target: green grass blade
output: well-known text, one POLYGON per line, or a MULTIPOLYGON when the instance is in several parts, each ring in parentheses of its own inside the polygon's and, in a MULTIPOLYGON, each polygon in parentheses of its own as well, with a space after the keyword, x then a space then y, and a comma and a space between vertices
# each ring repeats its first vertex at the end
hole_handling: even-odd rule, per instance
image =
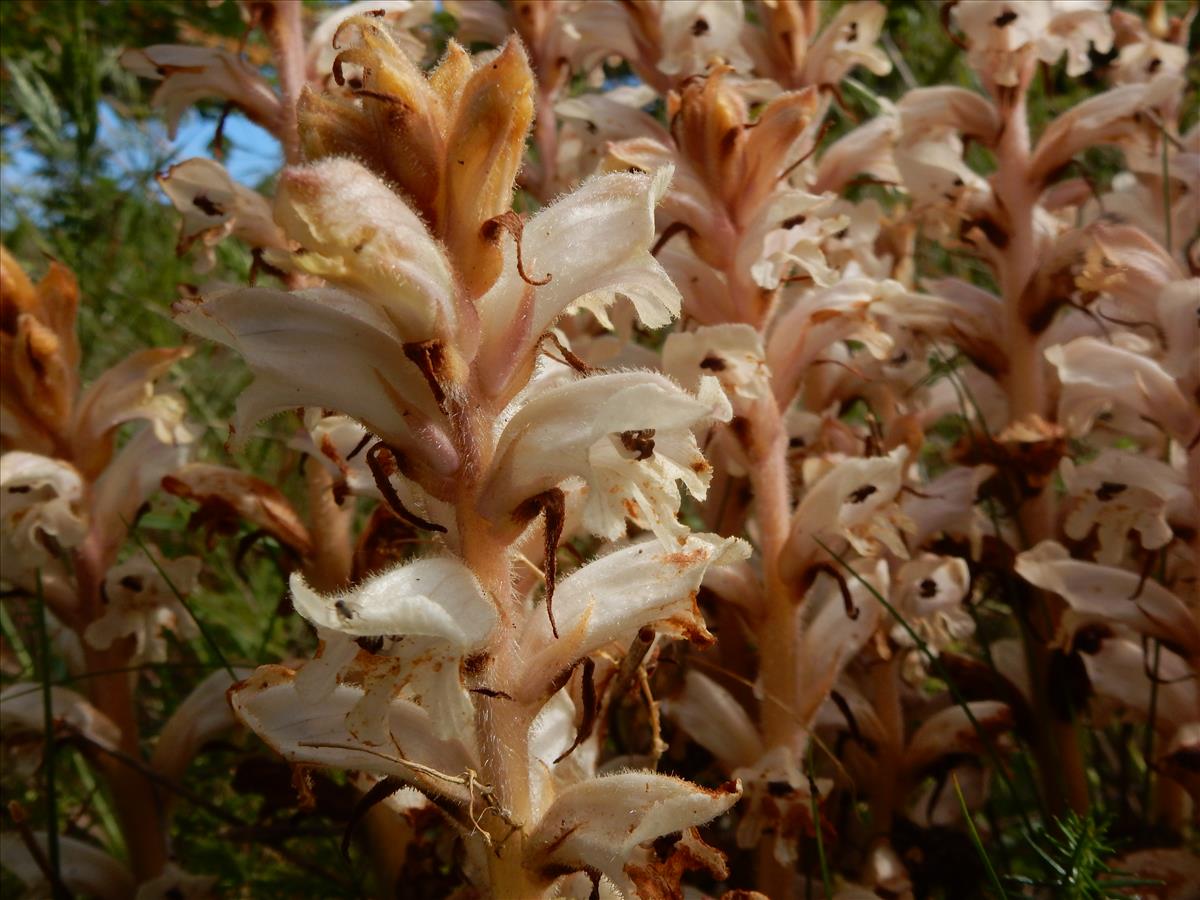
POLYGON ((972 842, 985 867, 990 882, 1000 900, 1006 900, 1007 894, 999 877, 981 840, 963 794, 956 775, 952 775, 953 786, 972 842))
POLYGON ((235 683, 240 680, 223 652, 204 623, 198 618, 190 605, 175 585, 168 574, 149 550, 145 543, 135 529, 126 522, 130 535, 137 545, 150 561, 180 604, 182 605, 196 625, 204 640, 220 664, 227 672, 235 683))
POLYGON ((825 900, 832 900, 834 893, 832 879, 825 852, 819 802, 819 793, 813 771, 813 754, 811 744, 808 753, 807 770, 810 792, 811 813, 813 818, 816 844, 819 866, 822 878, 825 900))
POLYGON ((50 648, 41 570, 35 572, 39 652, 41 659, 40 671, 44 725, 44 751, 43 766, 45 780, 47 855, 53 879, 53 893, 56 898, 63 896, 58 826, 57 801, 55 724, 53 713, 50 670, 50 648))

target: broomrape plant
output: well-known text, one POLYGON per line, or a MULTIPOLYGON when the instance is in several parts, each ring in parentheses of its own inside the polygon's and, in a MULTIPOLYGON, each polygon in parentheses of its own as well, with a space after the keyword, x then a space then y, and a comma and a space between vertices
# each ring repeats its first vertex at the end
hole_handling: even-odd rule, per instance
POLYGON ((344 772, 358 799, 344 820, 344 851, 361 820, 382 896, 414 891, 427 849, 457 897, 675 897, 1192 896, 1200 865, 1188 850, 1198 804, 1200 620, 1196 604, 1200 479, 1200 132, 1185 70, 1195 7, 1109 8, 1108 0, 951 0, 935 11, 961 83, 920 85, 893 32, 901 7, 777 0, 364 2, 316 16, 296 2, 245 2, 243 43, 126 49, 121 64, 149 80, 172 132, 194 102, 216 99, 275 138, 285 164, 266 197, 206 157, 176 163, 158 181, 181 218, 177 251, 213 280, 184 290, 170 312, 183 331, 241 358, 254 378, 237 396, 227 449, 261 443, 263 420, 295 413, 287 451, 303 461, 303 505, 293 506, 284 482, 213 458, 186 460, 182 404, 151 384, 191 349, 140 351, 79 395, 71 278, 57 263, 37 287, 4 255, 4 583, 43 603, 79 670, 168 657, 164 628, 184 641, 200 637, 182 599, 203 571, 199 559, 119 553, 141 503, 155 488, 192 503, 212 542, 247 526, 237 559, 265 535, 316 651, 208 676, 169 720, 144 764, 128 676, 94 677, 89 699, 61 687, 9 685, 1 695, 6 742, 20 734, 85 735, 115 799, 130 868, 81 841, 20 829, 4 860, 28 885, 142 897, 211 887, 167 858, 172 786, 207 741, 241 724, 292 767, 296 789, 313 804, 312 772, 344 772), (249 285, 229 280, 216 249, 226 239, 250 249, 249 285), (114 428, 135 418, 150 421, 114 455, 114 428), (268 48, 262 69, 243 51, 257 30, 268 48))

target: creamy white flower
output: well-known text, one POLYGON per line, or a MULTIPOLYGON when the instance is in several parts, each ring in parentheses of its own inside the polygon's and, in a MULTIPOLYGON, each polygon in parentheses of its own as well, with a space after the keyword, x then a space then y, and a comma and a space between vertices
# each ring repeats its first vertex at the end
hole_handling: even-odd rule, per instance
POLYGON ((1111 717, 1121 721, 1148 721, 1151 696, 1155 698, 1155 727, 1160 733, 1170 734, 1183 725, 1200 721, 1200 691, 1193 666, 1165 646, 1158 649, 1157 688, 1149 675, 1154 672, 1153 662, 1147 656, 1143 642, 1120 637, 1103 640, 1095 652, 1083 653, 1082 657, 1094 695, 1091 713, 1102 723, 1111 717))
POLYGON ((767 369, 762 339, 756 330, 746 324, 723 324, 698 328, 693 331, 675 332, 668 336, 663 348, 662 368, 690 391, 699 391, 704 375, 715 377, 734 406, 746 401, 761 401, 771 397, 770 374, 767 369))
POLYGON ((915 731, 909 740, 903 760, 903 767, 913 774, 921 774, 943 757, 958 754, 980 755, 984 749, 978 730, 993 736, 1010 728, 1013 722, 1012 712, 1007 705, 998 701, 986 700, 967 703, 976 721, 972 722, 961 705, 955 704, 932 715, 915 731))
POLYGON ((694 498, 704 499, 711 470, 699 449, 692 428, 709 421, 726 421, 731 413, 729 404, 715 379, 702 379, 699 395, 689 395, 664 376, 647 372, 624 372, 592 376, 533 395, 508 422, 498 441, 496 457, 484 500, 486 513, 497 520, 512 515, 521 503, 573 476, 585 478, 590 489, 583 515, 584 526, 593 533, 613 540, 624 534, 626 517, 653 531, 667 545, 678 543, 689 530, 675 519, 682 499, 675 482, 682 481, 694 498))
POLYGON ((672 169, 665 165, 652 176, 622 172, 593 176, 571 193, 535 214, 523 227, 519 257, 516 240, 507 232, 500 237, 504 266, 494 285, 477 301, 483 337, 477 364, 487 375, 489 389, 500 393, 529 351, 562 313, 585 308, 609 328, 606 310, 619 296, 629 299, 642 323, 651 329, 663 326, 679 313, 681 297, 664 270, 649 252, 655 241, 655 208, 672 180, 672 169))
POLYGON ((749 556, 749 546, 741 539, 694 533, 673 549, 665 549, 654 540, 642 541, 607 554, 583 566, 559 583, 554 597, 554 612, 559 637, 554 636, 547 615, 531 617, 519 639, 523 657, 521 672, 505 689, 516 698, 538 698, 555 678, 581 658, 614 641, 627 644, 642 626, 651 625, 661 634, 688 638, 701 644, 712 641, 696 603, 696 593, 708 568, 736 562, 749 556))
POLYGON ((252 248, 287 249, 284 237, 273 221, 270 204, 261 194, 234 181, 224 167, 215 161, 203 158, 194 158, 175 165, 156 177, 159 185, 181 216, 181 229, 175 252, 181 255, 199 240, 204 250, 196 264, 197 271, 206 272, 215 264, 214 246, 226 236, 233 234, 252 248))
POLYGON ((241 720, 288 761, 400 777, 431 797, 446 797, 463 807, 472 801, 467 787, 408 766, 408 761, 458 779, 468 771, 480 768, 468 743, 457 737, 436 738, 432 714, 418 705, 402 699, 391 699, 385 706, 385 733, 389 747, 383 750, 347 732, 346 721, 365 696, 361 688, 341 684, 319 705, 302 702, 293 685, 294 673, 280 666, 264 666, 230 692, 230 703, 241 720))
MULTIPOLYGON (((934 649, 940 650, 969 635, 974 631, 974 622, 964 607, 970 578, 967 562, 961 558, 924 554, 901 565, 896 578, 896 585, 891 602, 910 626, 934 649)), ((914 647, 914 643, 907 630, 898 621, 891 629, 891 639, 901 646, 914 647)))
POLYGON ((848 217, 825 214, 833 199, 798 191, 786 191, 775 196, 760 215, 739 248, 738 261, 740 268, 748 268, 755 283, 766 290, 774 290, 794 275, 808 275, 818 286, 827 287, 836 283, 837 273, 827 263, 822 248, 824 241, 848 225, 848 217))
POLYGON ((901 130, 906 140, 919 140, 923 138, 942 137, 949 132, 982 141, 991 146, 1000 128, 1000 118, 995 106, 984 96, 968 89, 950 86, 935 86, 910 90, 896 103, 901 130))
POLYGON ((785 552, 785 563, 796 571, 801 571, 820 551, 817 539, 828 542, 838 538, 844 539, 861 555, 876 556, 885 548, 903 559, 909 556, 901 531, 913 531, 913 524, 902 512, 897 502, 902 485, 909 451, 902 444, 885 457, 829 459, 810 458, 805 461, 805 482, 810 486, 792 518, 791 532, 785 552))
POLYGON ((759 759, 764 749, 756 727, 746 710, 729 691, 712 679, 691 668, 685 676, 684 688, 678 697, 664 702, 664 710, 691 738, 714 755, 729 770, 750 765, 759 759))
POLYGON ((921 487, 920 494, 906 494, 900 504, 903 512, 914 524, 913 541, 916 546, 923 546, 932 538, 941 533, 951 537, 966 537, 970 541, 972 556, 979 557, 983 535, 991 532, 992 527, 986 515, 974 504, 980 485, 996 472, 992 466, 954 467, 921 487))
POLYGON ((80 543, 87 531, 86 519, 79 508, 83 498, 83 484, 78 472, 67 463, 24 451, 12 451, 0 457, 0 493, 3 497, 3 507, 0 516, 0 545, 4 551, 0 555, 4 579, 23 584, 37 567, 57 558, 56 547, 68 550, 80 543))
POLYGON ((76 461, 87 475, 95 477, 111 460, 111 440, 114 429, 127 422, 141 420, 149 422, 158 441, 168 445, 188 444, 196 437, 185 423, 186 402, 179 393, 156 390, 155 382, 164 376, 175 363, 190 356, 193 351, 190 347, 156 348, 135 352, 102 373, 79 397, 72 423, 74 445, 80 449, 76 461))
POLYGON ((852 68, 862 66, 876 75, 887 75, 892 69, 891 63, 887 55, 878 45, 887 11, 885 4, 875 2, 853 2, 842 7, 809 49, 804 62, 804 84, 838 85, 852 68))
POLYGON ((455 335, 459 324, 454 277, 443 250, 429 233, 426 225, 401 197, 363 165, 350 159, 332 158, 305 167, 286 170, 281 180, 275 208, 276 218, 289 238, 299 243, 303 252, 290 255, 291 263, 362 297, 389 320, 405 343, 455 335))
POLYGON ((884 621, 885 613, 875 594, 885 597, 889 595, 891 580, 886 560, 856 560, 852 565, 853 572, 843 572, 851 608, 834 579, 825 575, 819 576, 810 590, 806 602, 807 620, 801 629, 800 650, 797 654, 797 678, 800 690, 795 716, 804 728, 809 728, 841 674, 884 621))
MULTIPOLYGON (((117 749, 121 740, 121 730, 109 717, 81 695, 69 689, 52 685, 49 689, 50 711, 53 721, 108 749, 117 749)), ((46 722, 42 686, 35 682, 13 682, 0 691, 0 729, 6 740, 35 735, 40 739, 46 738, 46 722)))
POLYGON ((944 237, 956 237, 960 222, 976 211, 990 204, 992 193, 989 183, 973 171, 963 158, 964 146, 959 134, 947 131, 939 135, 917 134, 903 138, 894 149, 895 160, 906 190, 912 199, 916 210, 944 237))
POLYGON ((741 784, 730 784, 711 791, 670 776, 644 772, 630 772, 594 778, 563 790, 527 839, 526 858, 533 867, 555 871, 593 869, 611 879, 627 898, 639 896, 629 870, 650 864, 649 852, 638 849, 661 836, 702 824, 731 808, 741 796, 741 784))
MULTIPOLYGON (((485 644, 499 619, 494 607, 482 592, 471 571, 453 557, 430 557, 395 567, 335 596, 321 596, 312 591, 297 572, 291 578, 292 599, 298 612, 317 627, 326 644, 311 675, 296 684, 313 701, 328 695, 335 675, 353 673, 363 685, 364 695, 347 716, 348 731, 369 743, 382 744, 386 738, 387 709, 394 696, 403 689, 404 695, 436 714, 436 733, 445 738, 469 720, 469 701, 458 672, 462 659, 485 644), (348 638, 374 639, 375 647, 356 662, 358 645, 348 638)), ((309 663, 302 672, 303 677, 315 663, 309 663)))
POLYGON ((1002 86, 1017 86, 1023 68, 1034 58, 1053 65, 1065 52, 1068 56, 1067 71, 1072 78, 1081 75, 1090 69, 1088 47, 1093 44, 1100 53, 1112 48, 1113 33, 1107 17, 1107 0, 1046 0, 1030 4, 1018 0, 964 0, 953 7, 952 15, 969 42, 969 60, 973 68, 1002 86))
POLYGON ((183 642, 199 636, 199 630, 189 611, 177 595, 187 596, 194 588, 203 564, 197 557, 164 558, 156 548, 151 548, 154 560, 141 551, 108 571, 105 576, 103 596, 107 601, 102 615, 87 627, 83 638, 92 646, 103 650, 120 638, 133 635, 137 641, 133 659, 159 662, 166 659, 168 646, 164 631, 173 631, 183 642))
POLYGON ((1069 459, 1062 460, 1060 469, 1067 491, 1074 501, 1063 523, 1064 531, 1072 539, 1083 540, 1095 526, 1099 541, 1098 562, 1108 565, 1118 565, 1125 556, 1126 542, 1130 532, 1138 532, 1140 545, 1146 549, 1159 549, 1174 536, 1168 519, 1173 516, 1191 522, 1195 515, 1195 499, 1190 497, 1185 474, 1168 464, 1136 454, 1111 449, 1102 451, 1096 458, 1078 466, 1069 459))
MULTIPOLYGON (((437 449, 432 459, 443 459, 448 447, 432 421, 439 415, 437 405, 419 369, 404 356, 403 340, 388 317, 365 301, 341 290, 322 288, 287 293, 261 288, 214 290, 198 301, 180 301, 175 308, 176 321, 187 329, 239 351, 257 378, 239 397, 233 425, 236 436, 247 437, 256 421, 281 411, 302 406, 331 408, 362 421, 373 433, 391 444, 423 455, 412 429, 428 428, 426 446, 437 449)), ((458 463, 452 456, 440 465, 455 468, 458 463)))
POLYGON ((1159 132, 1146 115, 1147 110, 1161 109, 1174 102, 1183 89, 1183 78, 1177 75, 1160 74, 1147 83, 1123 85, 1080 102, 1051 122, 1038 140, 1030 164, 1030 178, 1042 183, 1080 152, 1098 145, 1109 144, 1118 146, 1127 152, 1153 150, 1159 132))
POLYGON ((799 390, 803 379, 810 373, 813 363, 840 342, 850 339, 861 341, 875 359, 884 359, 890 355, 894 343, 874 319, 872 310, 879 301, 905 293, 901 284, 890 280, 878 280, 859 276, 846 278, 833 286, 809 293, 780 315, 773 326, 767 342, 766 355, 776 394, 781 403, 789 403, 799 390))

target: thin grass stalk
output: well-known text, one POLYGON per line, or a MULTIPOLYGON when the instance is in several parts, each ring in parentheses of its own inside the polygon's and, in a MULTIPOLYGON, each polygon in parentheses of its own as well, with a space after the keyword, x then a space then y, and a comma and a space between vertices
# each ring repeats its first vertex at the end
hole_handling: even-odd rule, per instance
POLYGON ((151 562, 157 572, 167 585, 175 598, 185 609, 216 659, 229 675, 231 680, 235 682, 239 680, 232 666, 210 631, 201 619, 197 616, 185 597, 156 558, 151 552, 133 525, 129 530, 129 534, 138 546, 151 562))
POLYGON ((1142 810, 1142 827, 1149 827, 1152 823, 1152 783, 1153 757, 1157 714, 1161 641, 1153 639, 1153 654, 1151 666, 1150 693, 1147 719, 1142 749, 1144 768, 1141 790, 1142 810))
POLYGON ((811 809, 814 825, 815 840, 825 899, 832 900, 834 895, 832 878, 825 851, 820 806, 819 792, 816 788, 814 770, 813 751, 810 745, 807 755, 806 771, 809 778, 811 809))
POLYGON ((57 900, 66 895, 61 880, 61 865, 58 826, 58 810, 56 772, 56 745, 50 674, 50 646, 40 568, 35 574, 38 636, 39 647, 44 736, 43 770, 44 774, 46 809, 47 857, 51 875, 54 895, 57 900))
POLYGON ((1000 900, 1006 900, 1007 895, 1002 882, 984 846, 976 827, 956 776, 952 776, 952 783, 972 842, 983 863, 990 883, 1000 900))

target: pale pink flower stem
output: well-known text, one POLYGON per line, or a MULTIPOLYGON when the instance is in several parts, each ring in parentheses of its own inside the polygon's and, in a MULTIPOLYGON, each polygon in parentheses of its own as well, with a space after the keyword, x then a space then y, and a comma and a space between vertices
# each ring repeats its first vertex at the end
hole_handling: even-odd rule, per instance
POLYGON ((277 69, 282 94, 281 117, 278 133, 281 137, 286 163, 295 164, 302 162, 297 124, 297 105, 305 80, 305 48, 302 20, 302 4, 296 0, 284 0, 284 2, 263 3, 261 8, 262 25, 271 45, 277 69))
MULTIPOLYGON (((1040 187, 1030 175, 1030 143, 1025 94, 1033 70, 1032 59, 1018 87, 997 97, 1005 121, 996 150, 997 170, 992 183, 1009 219, 1009 241, 1003 250, 999 277, 1006 309, 1006 343, 1009 367, 1004 383, 1013 422, 1033 414, 1054 420, 1040 346, 1021 315, 1021 297, 1036 272, 1038 261, 1034 217, 1040 187)), ((1052 812, 1061 813, 1066 805, 1083 813, 1089 802, 1085 767, 1073 723, 1058 721, 1049 704, 1049 647, 1025 626, 1023 632, 1037 721, 1041 724, 1034 739, 1045 796, 1052 812)), ((1017 514, 1029 546, 1055 535, 1055 506, 1052 488, 1023 503, 1017 514)), ((1048 594, 1035 592, 1029 613, 1039 628, 1053 628, 1060 611, 1048 594)))
POLYGON ((896 654, 891 659, 876 666, 871 671, 871 679, 874 690, 872 701, 885 737, 883 745, 879 747, 879 759, 890 761, 880 766, 870 791, 871 821, 876 836, 889 839, 892 829, 892 822, 898 799, 905 796, 907 786, 900 783, 901 762, 904 756, 905 730, 900 692, 902 655, 896 654))
MULTIPOLYGON (((795 586, 782 576, 782 557, 790 531, 791 491, 787 459, 788 439, 781 412, 773 399, 755 405, 747 431, 749 438, 747 452, 751 463, 749 470, 764 582, 764 612, 758 632, 759 676, 762 693, 760 726, 765 747, 788 746, 797 761, 802 760, 804 732, 799 719, 797 649, 801 638, 800 601, 795 586)), ((774 900, 786 900, 794 896, 796 876, 793 867, 779 865, 769 841, 762 842, 758 856, 758 888, 774 900)))
POLYGON ((306 580, 317 590, 328 594, 343 590, 350 584, 352 561, 351 532, 354 505, 348 503, 345 508, 339 507, 334 498, 332 477, 326 469, 311 459, 305 470, 309 526, 312 537, 313 556, 305 562, 304 573, 306 580))
MULTIPOLYGON (((453 419, 459 423, 454 439, 464 464, 456 505, 461 557, 495 603, 499 617, 495 640, 489 651, 488 677, 506 682, 506 674, 520 667, 521 657, 516 632, 519 620, 515 604, 513 554, 507 540, 498 535, 493 525, 477 511, 483 478, 495 453, 494 420, 487 404, 469 396, 453 419)), ((476 695, 476 732, 482 767, 480 782, 490 788, 496 801, 517 825, 531 826, 532 813, 529 776, 528 732, 537 710, 508 698, 476 695)), ((494 897, 538 897, 542 893, 523 864, 524 833, 492 813, 486 813, 481 799, 476 821, 489 832, 493 848, 488 854, 489 879, 494 897)))
MULTIPOLYGON (((143 774, 123 760, 109 754, 97 753, 97 769, 106 781, 134 876, 140 883, 160 874, 167 862, 166 832, 162 815, 163 805, 152 782, 143 774)), ((132 657, 133 637, 116 641, 108 649, 98 650, 81 637, 86 672, 107 672, 87 678, 88 691, 92 703, 120 729, 119 750, 129 758, 142 759, 138 723, 132 695, 133 677, 126 670, 132 657)), ((75 567, 81 621, 93 621, 102 614, 101 584, 108 566, 100 551, 103 542, 93 533, 75 553, 75 567)))
POLYGON ((544 204, 551 201, 555 192, 554 187, 557 176, 557 164, 558 142, 557 123, 554 107, 557 92, 552 88, 544 91, 541 87, 543 82, 539 80, 539 86, 533 136, 534 143, 537 149, 539 162, 539 182, 534 187, 539 200, 544 204))

